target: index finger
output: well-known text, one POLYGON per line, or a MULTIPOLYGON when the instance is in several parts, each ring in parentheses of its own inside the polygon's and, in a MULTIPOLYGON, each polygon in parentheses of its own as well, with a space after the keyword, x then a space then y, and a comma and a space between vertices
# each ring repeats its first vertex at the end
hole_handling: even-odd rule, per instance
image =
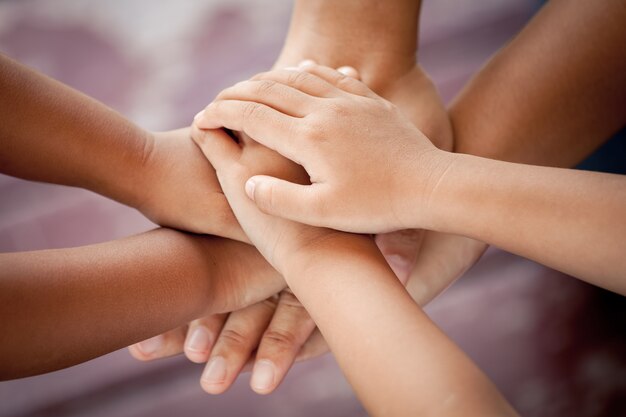
POLYGON ((297 154, 293 150, 299 148, 291 142, 299 140, 298 127, 304 119, 290 116, 280 112, 264 104, 250 101, 238 100, 219 100, 208 105, 204 111, 194 122, 199 129, 214 129, 224 127, 231 130, 244 132, 254 140, 292 160, 298 162, 297 154))

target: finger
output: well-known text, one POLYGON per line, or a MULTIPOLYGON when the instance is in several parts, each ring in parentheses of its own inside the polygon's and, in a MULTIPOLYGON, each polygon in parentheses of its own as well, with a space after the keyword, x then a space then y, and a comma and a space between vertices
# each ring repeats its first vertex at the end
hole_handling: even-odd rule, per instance
POLYGON ((282 69, 270 71, 258 74, 251 78, 251 80, 271 80, 298 90, 310 96, 322 98, 335 98, 343 95, 343 92, 334 85, 323 79, 300 68, 292 68, 288 69, 282 69))
POLYGON ((213 394, 219 394, 225 391, 230 387, 258 344, 264 331, 269 323, 276 306, 276 300, 261 302, 230 314, 212 350, 201 379, 201 386, 207 392, 213 394))
MULTIPOLYGON (((280 112, 264 104, 249 101, 233 100, 219 100, 208 105, 204 112, 194 123, 199 129, 215 129, 223 127, 236 131, 242 131, 261 144, 280 153, 289 159, 296 160, 294 151, 299 149, 302 135, 298 134, 297 127, 302 125, 302 119, 293 117, 280 112)), ((211 135, 205 138, 198 134, 192 128, 192 136, 197 143, 209 145, 216 142, 211 140, 211 135)), ((231 160, 235 154, 235 150, 229 148, 226 157, 231 160)), ((210 159, 215 168, 219 168, 210 159)))
POLYGON ((216 101, 221 100, 236 100, 251 101, 264 104, 273 108, 282 113, 295 117, 303 117, 310 113, 319 98, 305 93, 299 90, 273 80, 265 79, 260 80, 250 80, 241 82, 224 90, 216 97, 216 101))
POLYGON ((233 139, 221 129, 201 130, 194 124, 191 130, 191 134, 194 141, 200 148, 203 153, 217 172, 232 166, 232 162, 236 161, 241 153, 241 149, 233 139))
POLYGON ((223 326, 229 314, 215 314, 190 322, 184 347, 184 353, 189 360, 196 363, 203 363, 207 361, 213 345, 223 326))
POLYGON ((359 80, 361 80, 360 74, 354 67, 348 66, 343 66, 338 68, 337 67, 337 71, 349 77, 359 80))
POLYGON ((250 178, 245 185, 246 194, 252 199, 260 210, 267 214, 315 226, 321 226, 325 218, 325 211, 323 206, 325 185, 321 184, 303 185, 297 184, 269 176, 258 175, 250 178))
POLYGON ((329 352, 329 348, 327 343, 324 338, 319 329, 315 329, 308 339, 302 347, 296 357, 296 362, 306 361, 307 360, 318 357, 324 354, 329 352))
POLYGON ((250 383, 253 390, 260 394, 267 394, 271 392, 281 383, 294 361, 301 348, 315 328, 315 324, 307 312, 290 290, 284 290, 281 294, 275 313, 267 329, 264 334, 258 349, 250 383))
POLYGON ((478 261, 487 248, 487 244, 465 237, 456 235, 432 232, 426 232, 419 254, 406 286, 407 290, 418 304, 424 306, 451 285, 478 261))
POLYGON ((366 97, 379 97, 362 82, 355 77, 350 76, 347 74, 354 74, 359 75, 355 69, 351 67, 340 67, 341 71, 329 67, 318 65, 304 65, 299 68, 308 73, 316 76, 331 84, 339 89, 349 93, 366 97))
POLYGON ((187 326, 183 326, 153 337, 133 345, 129 346, 129 352, 134 358, 143 361, 149 361, 179 354, 183 352, 183 348, 187 326))
POLYGON ((424 235, 424 230, 409 229, 376 235, 375 241, 391 268, 403 285, 406 285, 410 275, 414 268, 422 242, 424 235))

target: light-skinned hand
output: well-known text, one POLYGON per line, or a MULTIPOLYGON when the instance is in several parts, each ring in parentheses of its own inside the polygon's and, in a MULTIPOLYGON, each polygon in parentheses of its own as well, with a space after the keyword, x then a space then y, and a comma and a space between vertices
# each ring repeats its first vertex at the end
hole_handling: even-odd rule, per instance
POLYGON ((298 184, 266 175, 254 175, 245 184, 246 193, 263 212, 303 223, 351 232, 374 233, 428 226, 428 197, 452 160, 447 153, 439 150, 391 103, 372 92, 365 84, 327 67, 312 65, 305 71, 286 70, 263 73, 225 90, 196 119, 195 125, 201 129, 225 128, 242 131, 261 143, 304 167, 309 175, 311 184, 298 184), (412 221, 416 218, 424 218, 419 226, 412 221), (406 176, 418 169, 420 175, 406 176))

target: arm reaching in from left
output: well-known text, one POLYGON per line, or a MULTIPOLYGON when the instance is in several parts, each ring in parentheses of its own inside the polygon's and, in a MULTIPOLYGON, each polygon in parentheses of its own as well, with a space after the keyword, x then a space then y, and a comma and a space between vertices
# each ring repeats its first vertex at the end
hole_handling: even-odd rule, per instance
POLYGON ((29 180, 54 183, 85 188, 121 202, 137 209, 156 223, 198 233, 208 233, 246 241, 245 236, 234 218, 217 182, 214 171, 190 139, 188 129, 165 132, 150 132, 141 128, 111 109, 85 95, 16 62, 0 54, 0 113, 4 115, 0 128, 0 172, 29 180))
POLYGON ((256 140, 304 166, 310 176, 312 185, 299 185, 269 176, 254 176, 246 181, 246 192, 263 211, 301 222, 355 232, 376 232, 412 228, 421 228, 464 235, 490 243, 617 292, 626 294, 626 283, 621 277, 626 269, 624 240, 626 223, 619 221, 626 207, 626 178, 612 175, 515 164, 444 152, 434 147, 392 104, 377 96, 363 84, 328 68, 316 66, 307 72, 279 71, 262 74, 222 92, 217 101, 209 105, 196 123, 201 128, 223 127, 243 130, 256 140))
POLYGON ((335 355, 343 371, 372 416, 395 415, 516 415, 488 380, 455 345, 437 328, 411 299, 387 265, 371 238, 303 225, 262 213, 246 196, 243 187, 249 175, 260 174, 276 175, 300 183, 306 183, 306 176, 301 169, 263 146, 242 135, 237 143, 223 131, 205 132, 195 130, 192 135, 214 166, 223 189, 243 229, 262 254, 283 274, 289 286, 314 319, 335 355))
POLYGON ((0 254, 0 324, 0 379, 24 377, 67 367, 126 346, 209 313, 220 313, 242 308, 269 297, 284 287, 284 281, 250 245, 220 238, 195 236, 167 229, 159 229, 120 240, 76 248, 0 254))

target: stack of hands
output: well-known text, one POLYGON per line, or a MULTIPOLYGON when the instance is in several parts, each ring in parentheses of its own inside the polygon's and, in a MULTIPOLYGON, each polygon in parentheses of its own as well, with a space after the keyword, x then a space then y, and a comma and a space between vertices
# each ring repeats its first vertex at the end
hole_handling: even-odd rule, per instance
MULTIPOLYGON (((226 89, 194 119, 191 136, 209 162, 187 157, 190 163, 179 167, 203 179, 207 204, 189 204, 195 211, 186 215, 183 222, 175 217, 176 207, 168 207, 171 212, 153 212, 150 207, 165 207, 148 203, 142 210, 159 223, 251 242, 279 273, 291 262, 296 262, 299 246, 310 247, 338 230, 371 235, 393 271, 418 304, 425 305, 477 261, 487 245, 461 236, 421 230, 427 223, 411 222, 410 216, 424 217, 411 208, 424 203, 409 200, 416 195, 425 200, 449 162, 436 148, 452 149, 452 132, 449 119, 432 83, 418 65, 381 88, 387 99, 381 97, 360 81, 360 73, 352 67, 328 68, 305 59, 299 66, 264 73, 226 89), (361 131, 385 131, 387 137, 360 136, 361 131), (410 166, 422 170, 411 179, 400 173, 411 172, 410 166), (417 87, 408 101, 403 85, 417 87), (431 132, 433 143, 417 128, 431 132), (212 222, 205 225, 207 211, 212 213, 212 222)), ((200 383, 207 392, 217 394, 229 388, 240 372, 253 368, 251 387, 263 395, 276 389, 294 362, 325 354, 329 348, 306 311, 288 287, 275 296, 237 311, 210 315, 130 347, 133 356, 144 361, 184 353, 190 361, 207 364, 200 383)), ((163 160, 189 146, 186 130, 155 135, 151 140, 148 165, 163 166, 163 160)), ((169 181, 178 180, 170 172, 169 181)))
POLYGON ((624 224, 617 222, 626 206, 623 177, 540 166, 573 166, 624 124, 623 108, 626 62, 611 46, 624 44, 624 9, 620 2, 579 4, 555 0, 544 7, 530 25, 471 81, 447 113, 431 81, 415 60, 419 2, 370 2, 366 8, 359 2, 296 2, 290 33, 275 69, 223 90, 194 120, 191 128, 159 133, 145 131, 104 106, 5 57, 0 57, 0 111, 9 116, 0 127, 0 167, 3 173, 32 180, 84 187, 133 207, 164 228, 112 242, 60 250, 0 255, 0 310, 5 338, 0 345, 1 379, 32 375, 76 364, 195 319, 187 325, 137 343, 129 349, 141 361, 184 353, 192 362, 207 363, 200 381, 207 393, 223 393, 243 370, 252 369, 251 387, 258 393, 270 393, 280 384, 294 361, 316 357, 331 347, 344 373, 368 410, 375 415, 443 414, 448 415, 515 415, 488 380, 419 309, 448 286, 478 260, 486 248, 485 241, 624 295, 624 224), (46 341, 45 356, 33 339, 46 341))

